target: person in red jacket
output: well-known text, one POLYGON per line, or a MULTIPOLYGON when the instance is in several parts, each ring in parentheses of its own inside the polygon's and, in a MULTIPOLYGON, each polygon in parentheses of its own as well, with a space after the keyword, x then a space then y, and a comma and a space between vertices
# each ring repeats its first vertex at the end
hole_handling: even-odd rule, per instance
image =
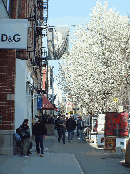
POLYGON ((40 149, 41 147, 41 152, 40 156, 43 157, 43 153, 44 155, 43 150, 43 138, 45 138, 45 136, 47 133, 47 128, 46 130, 45 124, 41 123, 39 119, 37 118, 35 119, 36 123, 33 125, 32 132, 34 136, 35 134, 36 149, 37 152, 36 155, 39 155, 40 151, 40 149), (39 144, 40 144, 40 148, 39 148, 39 144))

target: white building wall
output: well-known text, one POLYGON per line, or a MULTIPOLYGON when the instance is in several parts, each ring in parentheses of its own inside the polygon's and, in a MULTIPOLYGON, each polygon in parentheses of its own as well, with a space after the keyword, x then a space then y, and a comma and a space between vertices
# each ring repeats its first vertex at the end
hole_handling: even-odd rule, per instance
POLYGON ((31 106, 32 101, 31 100, 31 94, 29 94, 30 90, 29 92, 29 88, 26 89, 28 89, 27 92, 26 97, 27 111, 26 110, 27 114, 27 119, 29 120, 28 124, 30 128, 31 130, 32 128, 32 123, 31 125, 32 121, 32 117, 31 106))
POLYGON ((33 118, 35 118, 35 115, 38 115, 37 110, 37 98, 36 94, 37 96, 37 91, 34 91, 33 106, 33 118))
POLYGON ((27 85, 26 96, 27 111, 27 119, 29 120, 28 124, 30 129, 31 137, 32 135, 32 98, 33 98, 31 94, 31 83, 33 85, 33 79, 31 77, 31 73, 27 65, 27 71, 26 75, 27 77, 27 81, 31 82, 30 83, 30 84, 27 85))
POLYGON ((16 74, 15 95, 15 129, 19 127, 27 117, 27 111, 26 94, 26 61, 24 60, 20 60, 16 59, 16 74))

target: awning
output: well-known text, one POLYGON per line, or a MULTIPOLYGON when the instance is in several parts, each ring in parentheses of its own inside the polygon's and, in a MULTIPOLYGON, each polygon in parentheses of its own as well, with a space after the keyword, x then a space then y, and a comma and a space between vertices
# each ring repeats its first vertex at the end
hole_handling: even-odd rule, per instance
POLYGON ((53 106, 45 96, 43 94, 42 105, 42 109, 47 110, 54 110, 55 108, 53 106))

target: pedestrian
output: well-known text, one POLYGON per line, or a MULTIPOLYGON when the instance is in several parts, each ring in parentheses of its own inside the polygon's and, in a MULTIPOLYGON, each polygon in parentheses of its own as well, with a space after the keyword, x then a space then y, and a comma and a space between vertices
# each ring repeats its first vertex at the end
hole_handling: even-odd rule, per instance
POLYGON ((82 121, 82 117, 80 115, 79 117, 78 126, 78 130, 80 138, 80 143, 82 143, 84 139, 83 133, 84 131, 84 121, 82 121))
POLYGON ((77 136, 79 136, 79 133, 78 124, 80 120, 80 117, 78 120, 76 119, 77 133, 77 136))
POLYGON ((72 142, 73 136, 73 132, 75 127, 75 123, 72 116, 69 116, 71 117, 67 120, 66 124, 66 128, 68 133, 68 142, 72 142))
POLYGON ((68 118, 67 116, 66 119, 66 123, 68 119, 68 118))
POLYGON ((47 124, 48 120, 47 122, 46 114, 42 115, 42 123, 43 125, 47 124))
POLYGON ((49 117, 49 115, 47 115, 47 124, 50 124, 49 117))
POLYGON ((76 128, 76 122, 73 117, 74 124, 74 128, 73 133, 74 136, 74 131, 76 128))
POLYGON ((61 119, 58 121, 58 129, 59 127, 58 131, 59 135, 58 140, 59 144, 60 142, 61 137, 64 145, 65 143, 65 133, 66 121, 64 116, 59 118, 61 119))
POLYGON ((39 155, 40 151, 40 149, 41 147, 41 152, 40 156, 43 157, 44 152, 43 151, 43 138, 45 138, 46 133, 47 135, 47 130, 44 124, 45 123, 40 122, 40 121, 37 117, 35 120, 36 122, 33 126, 32 130, 33 134, 34 136, 35 134, 36 149, 37 152, 36 155, 39 155), (40 148, 39 148, 39 144, 40 144, 40 148))
POLYGON ((22 157, 29 157, 29 154, 31 154, 29 145, 30 143, 30 130, 28 124, 28 119, 24 119, 24 121, 22 125, 21 125, 19 129, 20 129, 21 144, 22 146, 22 155, 23 153, 22 157))
POLYGON ((49 117, 48 122, 48 124, 55 124, 55 121, 53 117, 51 117, 53 116, 49 117))
POLYGON ((58 123, 60 119, 60 117, 59 115, 55 121, 55 127, 58 133, 59 136, 59 127, 58 123))

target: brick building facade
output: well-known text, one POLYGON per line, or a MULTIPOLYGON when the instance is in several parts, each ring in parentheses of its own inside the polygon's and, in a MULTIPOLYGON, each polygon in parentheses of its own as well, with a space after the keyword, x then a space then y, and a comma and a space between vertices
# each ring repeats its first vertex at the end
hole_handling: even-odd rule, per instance
POLYGON ((43 47, 42 38, 47 34, 46 30, 47 22, 47 16, 43 16, 43 12, 47 12, 48 8, 48 1, 36 0, 0 0, 0 6, 4 9, 5 14, 0 15, 0 19, 28 19, 28 44, 26 50, 20 49, 0 49, 0 154, 13 154, 13 135, 15 132, 15 130, 21 123, 25 118, 29 118, 29 124, 30 128, 32 127, 31 120, 38 114, 36 96, 41 92, 42 82, 42 63, 43 47))

